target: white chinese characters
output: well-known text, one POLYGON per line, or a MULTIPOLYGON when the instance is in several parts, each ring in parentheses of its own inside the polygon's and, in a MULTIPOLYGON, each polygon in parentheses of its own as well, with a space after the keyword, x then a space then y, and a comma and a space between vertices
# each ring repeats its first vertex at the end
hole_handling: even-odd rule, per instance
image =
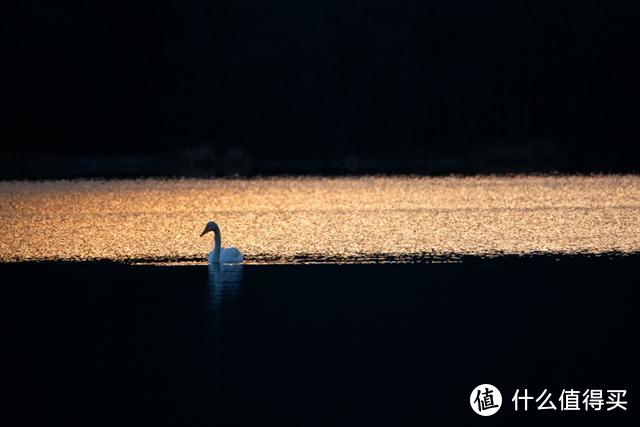
MULTIPOLYGON (((584 391, 572 389, 563 389, 558 398, 554 399, 551 392, 545 389, 535 397, 535 406, 538 411, 550 410, 554 411, 558 410, 563 411, 600 411, 606 408, 606 411, 619 410, 626 411, 628 403, 626 399, 627 390, 613 389, 606 390, 606 401, 604 398, 604 390, 600 389, 588 389, 584 391)), ((511 399, 514 405, 514 411, 529 411, 529 401, 534 400, 534 395, 529 395, 529 390, 525 388, 524 390, 517 389, 511 399)))

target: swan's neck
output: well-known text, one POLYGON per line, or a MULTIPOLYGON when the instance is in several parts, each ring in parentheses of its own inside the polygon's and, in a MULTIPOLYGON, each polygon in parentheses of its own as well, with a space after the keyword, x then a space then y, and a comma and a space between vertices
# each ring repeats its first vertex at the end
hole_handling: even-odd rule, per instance
POLYGON ((214 233, 214 250, 213 248, 214 253, 213 257, 214 261, 218 263, 220 262, 221 248, 221 233, 220 229, 216 224, 213 231, 214 233))

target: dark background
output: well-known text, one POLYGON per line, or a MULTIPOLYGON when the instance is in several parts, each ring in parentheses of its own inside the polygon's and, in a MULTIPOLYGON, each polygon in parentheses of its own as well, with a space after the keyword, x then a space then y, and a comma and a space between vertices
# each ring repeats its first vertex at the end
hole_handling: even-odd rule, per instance
POLYGON ((276 0, 260 2, 242 0, 126 1, 51 1, 23 0, 10 5, 2 14, 2 139, 1 164, 15 169, 36 164, 72 168, 67 158, 87 156, 99 159, 94 166, 110 167, 109 159, 151 157, 156 169, 171 169, 171 161, 180 161, 197 172, 244 172, 366 171, 407 170, 427 173, 517 171, 638 171, 640 149, 636 142, 640 134, 636 59, 638 15, 634 2, 582 0, 498 0, 396 1, 276 0))

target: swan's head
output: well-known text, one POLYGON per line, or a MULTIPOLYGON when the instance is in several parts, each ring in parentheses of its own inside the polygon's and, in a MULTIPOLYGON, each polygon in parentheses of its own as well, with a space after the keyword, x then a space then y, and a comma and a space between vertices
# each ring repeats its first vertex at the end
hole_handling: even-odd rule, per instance
POLYGON ((220 228, 218 226, 215 222, 211 221, 207 223, 203 231, 200 236, 201 237, 208 233, 216 230, 220 228))

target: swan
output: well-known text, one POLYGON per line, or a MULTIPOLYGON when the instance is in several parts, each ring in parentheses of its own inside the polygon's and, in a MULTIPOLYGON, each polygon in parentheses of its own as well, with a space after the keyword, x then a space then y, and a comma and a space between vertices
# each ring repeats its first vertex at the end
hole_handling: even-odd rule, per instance
POLYGON ((233 264, 242 263, 244 259, 243 255, 236 247, 226 248, 221 248, 221 234, 219 226, 213 221, 211 221, 206 224, 204 231, 200 234, 200 238, 209 232, 214 232, 214 247, 208 257, 209 264, 233 264))

